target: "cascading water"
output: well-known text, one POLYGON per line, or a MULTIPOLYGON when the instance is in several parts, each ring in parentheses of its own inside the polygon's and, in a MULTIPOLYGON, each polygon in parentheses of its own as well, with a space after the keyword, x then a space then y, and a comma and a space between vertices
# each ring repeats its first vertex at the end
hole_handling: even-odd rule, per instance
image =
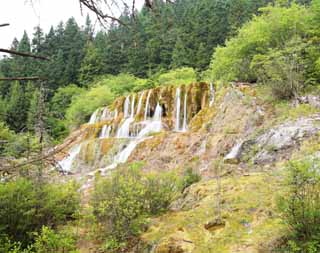
POLYGON ((58 162, 59 166, 60 166, 62 171, 65 172, 70 172, 72 167, 73 162, 80 152, 81 148, 81 144, 78 144, 69 150, 68 154, 62 161, 58 162))
POLYGON ((215 91, 212 81, 210 84, 210 99, 209 106, 211 107, 213 105, 215 98, 215 91))
POLYGON ((141 110, 142 104, 144 93, 144 91, 142 91, 142 92, 139 99, 137 110, 136 114, 139 115, 139 114, 141 110))
POLYGON ((134 112, 135 100, 135 96, 133 93, 132 97, 131 108, 131 113, 130 117, 133 118, 134 116, 134 112))
POLYGON ((182 131, 185 132, 187 131, 187 92, 185 93, 184 102, 184 109, 183 124, 182 131))
POLYGON ((125 120, 120 127, 117 132, 117 133, 116 137, 119 138, 129 138, 130 136, 130 125, 134 120, 134 118, 130 118, 132 117, 125 119, 125 120))
POLYGON ((136 138, 132 139, 128 145, 114 157, 114 159, 113 163, 105 168, 102 172, 104 172, 108 170, 116 168, 118 164, 124 163, 126 162, 130 155, 139 143, 140 143, 146 140, 150 134, 151 133, 156 132, 160 132, 162 127, 161 116, 162 118, 162 108, 158 102, 153 118, 151 119, 153 120, 146 121, 145 127, 139 132, 136 138))
POLYGON ((90 124, 94 124, 96 122, 98 113, 99 111, 99 109, 98 109, 91 115, 90 119, 88 123, 90 124))
POLYGON ((124 107, 124 118, 128 118, 129 116, 130 101, 130 96, 127 96, 125 100, 124 107))
POLYGON ((176 90, 176 118, 175 127, 175 131, 180 131, 180 114, 181 98, 181 90, 182 89, 178 88, 176 90))
POLYGON ((108 138, 110 137, 111 127, 112 126, 104 125, 101 132, 100 136, 101 140, 103 138, 108 138))
POLYGON ((118 111, 119 110, 115 109, 114 114, 114 118, 115 120, 118 116, 118 111))
POLYGON ((153 90, 149 90, 147 97, 145 108, 145 112, 144 119, 146 121, 148 117, 150 108, 149 101, 150 103, 150 98, 152 91, 153 90))

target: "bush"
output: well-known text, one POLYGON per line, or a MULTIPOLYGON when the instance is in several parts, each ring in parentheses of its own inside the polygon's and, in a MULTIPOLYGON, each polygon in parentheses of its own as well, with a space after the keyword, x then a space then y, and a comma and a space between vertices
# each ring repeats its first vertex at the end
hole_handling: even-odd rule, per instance
POLYGON ((74 236, 67 231, 56 232, 49 228, 45 226, 43 226, 40 233, 35 233, 35 243, 29 248, 31 248, 31 252, 38 253, 76 253, 76 240, 75 236, 74 236))
POLYGON ((97 81, 96 85, 109 87, 108 88, 117 96, 121 96, 131 92, 137 92, 144 89, 148 89, 149 88, 147 80, 138 78, 130 74, 127 74, 123 73, 116 76, 110 75, 104 76, 97 81))
POLYGON ((256 81, 258 77, 258 73, 250 67, 253 59, 257 55, 262 55, 266 54, 271 50, 283 49, 287 41, 295 36, 306 37, 308 30, 308 25, 310 13, 306 7, 293 4, 288 8, 278 6, 262 8, 262 15, 254 18, 240 29, 238 35, 226 42, 226 47, 218 47, 215 51, 210 66, 211 80, 238 81, 256 81))
POLYGON ((175 174, 169 173, 146 175, 139 171, 138 166, 131 166, 130 168, 126 168, 115 172, 110 178, 100 179, 96 182, 93 200, 94 212, 100 222, 104 225, 104 229, 107 237, 109 238, 107 243, 108 247, 116 247, 121 243, 132 237, 140 234, 147 220, 146 218, 151 215, 158 214, 166 210, 171 202, 181 189, 179 188, 180 182, 175 174))
POLYGON ((199 182, 201 180, 201 176, 198 174, 194 172, 192 168, 187 168, 184 173, 183 180, 183 190, 187 188, 193 184, 199 182))
POLYGON ((279 208, 285 221, 292 232, 291 236, 292 240, 289 241, 288 246, 291 252, 320 252, 320 159, 306 159, 305 160, 291 161, 288 167, 288 175, 286 183, 288 190, 280 199, 279 204, 279 208))
POLYGON ((305 53, 306 44, 302 42, 301 38, 295 37, 287 42, 284 49, 274 50, 273 49, 264 55, 255 55, 250 67, 258 74, 260 83, 271 86, 272 90, 273 96, 280 99, 289 99, 293 97, 297 97, 304 87, 305 85, 305 63, 302 57, 305 53))
POLYGON ((65 119, 65 114, 67 109, 70 105, 73 99, 81 94, 85 91, 84 89, 79 87, 74 84, 71 84, 65 87, 60 87, 55 93, 51 101, 51 109, 54 114, 55 117, 59 119, 65 119))
POLYGON ((73 99, 70 106, 66 112, 66 117, 68 124, 72 127, 76 127, 83 123, 87 122, 89 119, 91 114, 98 108, 109 104, 114 100, 114 95, 111 91, 109 87, 105 85, 101 85, 92 88, 86 92, 82 93, 78 96, 73 99))
POLYGON ((15 181, 4 183, 0 183, 0 235, 4 235, 14 242, 21 242, 25 247, 33 237, 32 232, 36 232, 40 230, 43 225, 55 227, 66 222, 68 220, 72 219, 77 212, 79 207, 79 196, 77 192, 77 187, 74 183, 66 184, 46 184, 40 185, 26 179, 19 179, 15 181))
POLYGON ((197 75, 194 69, 185 67, 186 68, 181 68, 169 71, 169 72, 161 74, 161 73, 158 74, 154 77, 155 81, 154 81, 156 85, 162 86, 169 85, 176 85, 189 84, 197 81, 197 75))

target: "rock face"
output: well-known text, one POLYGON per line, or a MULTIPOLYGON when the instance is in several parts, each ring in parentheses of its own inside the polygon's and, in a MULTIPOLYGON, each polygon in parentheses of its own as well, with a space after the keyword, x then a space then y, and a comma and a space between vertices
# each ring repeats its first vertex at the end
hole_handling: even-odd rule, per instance
MULTIPOLYGON (((178 87, 171 86, 161 87, 131 94, 127 96, 116 99, 112 105, 104 108, 100 108, 95 111, 90 118, 89 122, 81 127, 86 130, 80 135, 76 139, 69 148, 65 155, 65 158, 59 163, 63 171, 81 174, 102 169, 101 171, 115 168, 118 164, 126 162, 138 145, 142 144, 149 139, 151 134, 162 132, 167 133, 174 132, 175 134, 186 132, 197 114, 210 106, 210 92, 209 84, 205 83, 195 83, 187 86, 185 85, 178 87), (77 149, 73 148, 77 145, 77 149)), ((167 160, 171 159, 171 157, 161 157, 161 163, 167 160)))
POLYGON ((246 141, 246 150, 241 154, 248 153, 254 149, 256 153, 253 158, 253 161, 257 164, 264 164, 273 162, 280 158, 289 158, 291 150, 299 145, 303 139, 314 136, 315 134, 319 133, 320 129, 320 115, 318 114, 308 117, 301 118, 295 121, 290 121, 279 125, 267 131, 263 134, 259 136, 252 140, 246 141))

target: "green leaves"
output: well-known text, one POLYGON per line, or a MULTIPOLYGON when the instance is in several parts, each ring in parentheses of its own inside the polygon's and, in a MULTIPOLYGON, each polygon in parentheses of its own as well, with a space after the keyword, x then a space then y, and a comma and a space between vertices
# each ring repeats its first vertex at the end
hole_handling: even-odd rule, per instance
POLYGON ((174 173, 163 173, 145 174, 140 171, 140 166, 132 166, 115 172, 110 178, 100 179, 96 182, 93 200, 94 212, 98 219, 104 226, 105 232, 109 240, 108 247, 119 245, 113 241, 123 242, 133 236, 139 235, 144 228, 147 221, 148 216, 158 214, 166 210, 171 202, 181 190, 178 178, 174 173))
POLYGON ((278 205, 284 219, 292 231, 292 240, 289 244, 290 252, 319 252, 320 246, 320 159, 307 158, 302 160, 290 161, 287 170, 287 176, 285 184, 286 184, 287 190, 286 194, 281 197, 278 205))

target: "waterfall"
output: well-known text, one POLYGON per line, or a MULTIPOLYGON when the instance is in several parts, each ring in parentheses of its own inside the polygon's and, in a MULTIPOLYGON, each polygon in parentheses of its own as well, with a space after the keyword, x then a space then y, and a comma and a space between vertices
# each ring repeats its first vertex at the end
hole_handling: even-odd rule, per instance
POLYGON ((149 102, 152 91, 153 90, 149 90, 147 97, 145 108, 145 112, 144 119, 146 122, 149 113, 150 107, 149 102))
POLYGON ((137 110, 136 115, 140 115, 139 114, 141 110, 143 97, 144 95, 144 91, 142 91, 142 92, 139 99, 137 110))
POLYGON ((155 113, 151 121, 146 121, 145 127, 138 133, 137 137, 131 140, 127 146, 114 157, 114 159, 113 163, 102 170, 103 171, 105 171, 116 168, 118 164, 125 163, 138 144, 148 139, 150 134, 156 132, 160 132, 162 127, 162 121, 161 123, 162 113, 162 108, 159 103, 158 103, 156 107, 155 113))
POLYGON ((129 114, 130 100, 130 96, 127 96, 125 100, 124 107, 124 118, 128 118, 129 114))
POLYGON ((120 138, 129 138, 130 136, 130 125, 134 120, 135 119, 130 117, 126 119, 125 120, 120 127, 117 132, 117 136, 115 137, 120 138))
POLYGON ((81 144, 77 144, 69 150, 68 154, 62 161, 58 162, 58 163, 61 168, 63 172, 70 172, 72 167, 72 165, 75 159, 80 152, 81 148, 81 144))
POLYGON ((181 92, 180 88, 177 88, 176 91, 176 117, 175 130, 178 131, 180 130, 180 111, 181 97, 180 99, 181 92))
POLYGON ((183 124, 182 131, 185 132, 187 131, 187 92, 185 93, 184 102, 184 109, 183 124))
POLYGON ((118 111, 119 110, 115 109, 114 114, 114 118, 115 120, 118 116, 118 111))
POLYGON ((210 82, 210 99, 209 106, 211 107, 213 105, 215 98, 215 90, 212 82, 210 82))
POLYGON ((98 109, 91 115, 90 119, 88 123, 90 124, 94 124, 96 122, 98 113, 99 111, 99 109, 98 109))
POLYGON ((134 112, 135 100, 135 96, 133 93, 132 98, 131 109, 131 113, 130 117, 133 118, 134 116, 134 112))
POLYGON ((101 138, 108 138, 110 137, 111 127, 112 126, 104 125, 101 132, 100 137, 101 138))

